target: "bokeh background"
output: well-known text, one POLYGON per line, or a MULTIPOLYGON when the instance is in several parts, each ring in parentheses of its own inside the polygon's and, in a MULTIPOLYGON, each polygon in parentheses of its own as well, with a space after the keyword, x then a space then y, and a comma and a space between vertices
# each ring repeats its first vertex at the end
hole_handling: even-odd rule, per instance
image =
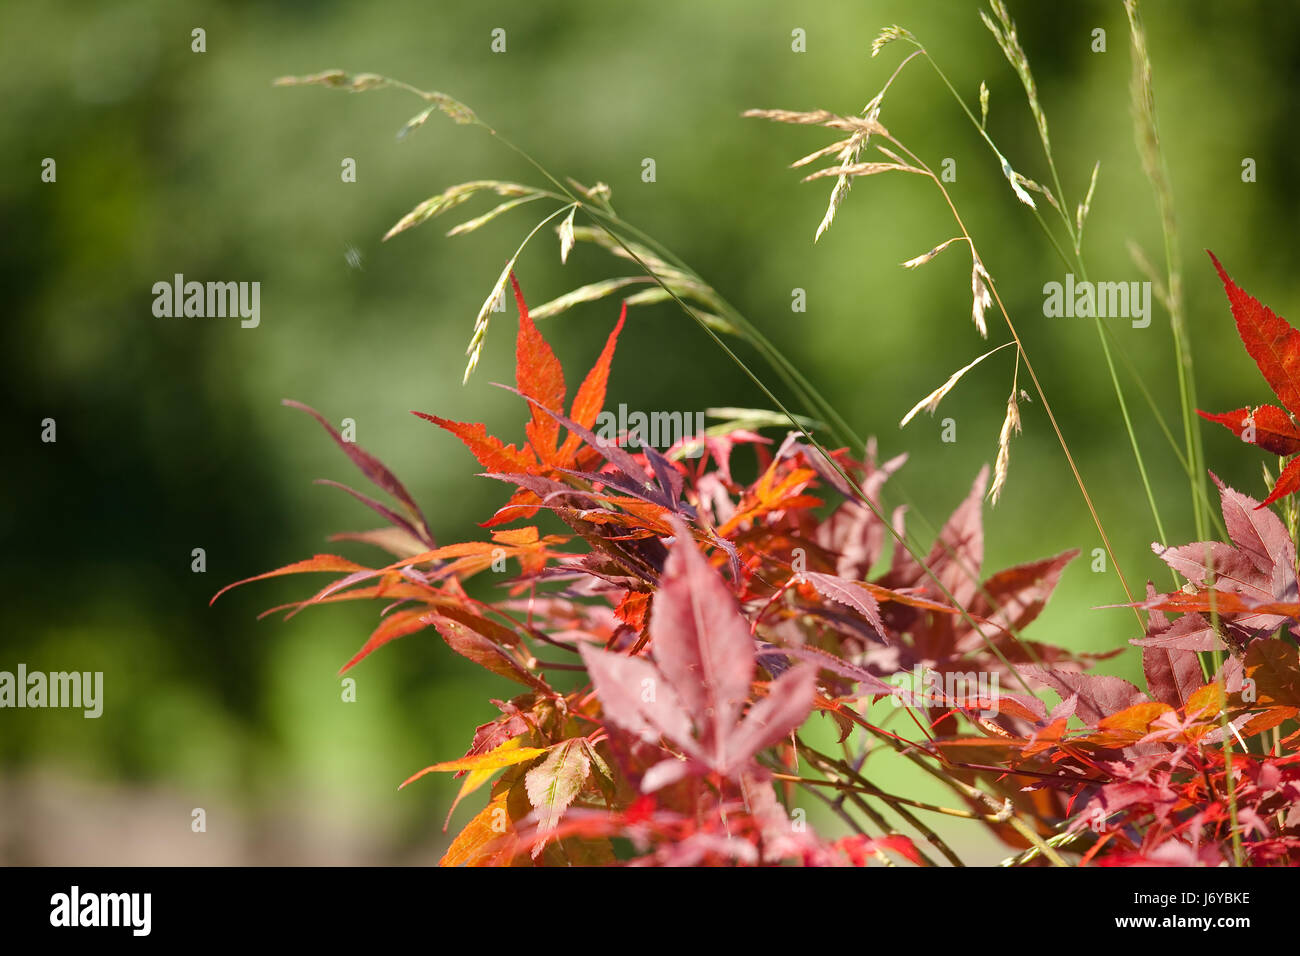
MULTIPOLYGON (((287 622, 254 619, 260 610, 303 595, 317 579, 259 583, 207 606, 219 586, 323 550, 375 559, 365 546, 329 546, 328 533, 374 527, 368 511, 315 477, 354 482, 353 469, 314 422, 278 404, 288 396, 357 423, 357 441, 392 466, 422 504, 440 541, 468 540, 505 495, 454 440, 407 413, 413 408, 480 422, 511 439, 523 433, 519 401, 487 383, 511 380, 513 312, 495 317, 479 373, 462 388, 463 350, 481 300, 541 206, 531 205, 466 238, 446 239, 444 219, 381 245, 385 229, 420 200, 468 178, 538 179, 490 137, 437 117, 401 142, 393 134, 422 104, 404 93, 272 88, 273 77, 335 68, 382 73, 455 95, 561 175, 610 183, 618 212, 672 247, 772 338, 884 454, 911 454, 887 502, 907 501, 936 527, 994 455, 1013 363, 1007 350, 966 377, 941 411, 957 419, 958 441, 941 443, 937 419, 896 425, 915 401, 988 347, 970 324, 969 260, 955 249, 914 274, 897 265, 953 234, 937 193, 909 177, 859 179, 826 237, 812 244, 831 184, 801 184, 788 162, 829 141, 822 133, 739 118, 749 106, 858 112, 904 55, 900 44, 868 57, 879 28, 897 21, 922 39, 972 107, 982 80, 991 90, 990 132, 1018 171, 1044 182, 1048 174, 1018 80, 979 21, 976 2, 664 1, 633 8, 581 0, 419 3, 48 2, 0 6, 0 288, 0 380, 6 397, 0 669, 104 671, 107 702, 98 721, 67 711, 0 710, 0 863, 432 863, 448 840, 440 828, 457 783, 432 778, 398 794, 396 784, 425 764, 457 756, 511 687, 421 634, 384 649, 357 669, 358 701, 343 704, 336 672, 373 627, 377 607, 317 608, 287 622), (153 317, 151 286, 172 277, 262 282, 261 323, 153 317), (807 289, 808 312, 791 313, 792 288, 807 289), (193 807, 207 810, 207 833, 190 832, 193 807), (657 160, 657 182, 640 182, 642 158, 657 160), (340 181, 342 158, 356 159, 357 183, 340 181), (57 182, 40 182, 43 158, 57 160, 57 182), (57 443, 40 442, 45 417, 57 420, 57 443), (193 548, 206 549, 207 573, 191 572, 193 548), (496 27, 507 30, 507 53, 488 48, 496 27), (792 29, 806 30, 807 53, 791 52, 792 29), (191 52, 193 28, 206 30, 206 53, 191 52)), ((1204 248, 1213 248, 1240 283, 1284 315, 1300 316, 1292 240, 1300 201, 1300 161, 1290 108, 1300 79, 1300 8, 1284 3, 1158 2, 1145 4, 1163 140, 1175 195, 1201 407, 1219 410, 1267 400, 1267 388, 1241 347, 1204 248), (1257 160, 1258 182, 1241 182, 1242 158, 1257 160)), ((1148 547, 1156 536, 1090 320, 1042 318, 1042 286, 1065 271, 949 94, 926 65, 914 61, 892 87, 881 120, 927 162, 957 161, 953 195, 1020 330, 1127 573, 1135 582, 1162 574, 1148 547)), ((1065 192, 1076 203, 1101 160, 1085 248, 1093 279, 1135 281, 1129 239, 1160 260, 1160 230, 1131 132, 1128 32, 1120 2, 1012 3, 1047 108, 1065 192), (1090 50, 1094 28, 1106 29, 1107 52, 1090 50)), ((634 310, 616 360, 609 402, 648 410, 765 404, 757 390, 684 316, 665 305, 634 310)), ((1040 406, 1027 404, 1003 502, 986 512, 988 569, 1100 543, 1040 406)), ((1127 612, 1092 608, 1123 600, 1114 574, 1092 574, 1086 557, 1074 563, 1031 636, 1082 650, 1113 649, 1134 636, 1127 612)), ((1124 378, 1172 544, 1193 539, 1188 483, 1131 380, 1124 378)), ((580 247, 563 268, 548 230, 524 253, 517 271, 532 302, 619 271, 602 251, 580 247)), ((1171 423, 1179 413, 1167 317, 1158 308, 1148 330, 1115 325, 1120 342, 1171 423)), ((617 313, 610 301, 583 306, 543 326, 568 369, 588 368, 617 313)), ((1262 456, 1206 425, 1207 463, 1226 480, 1258 496, 1262 456)), ((963 824, 942 829, 977 861, 1003 852, 963 824)), ((881 761, 882 780, 921 797, 943 797, 881 761)), ((1140 670, 1134 651, 1101 666, 1132 679, 1140 670)), ((1007 338, 992 317, 990 344, 1007 338)))

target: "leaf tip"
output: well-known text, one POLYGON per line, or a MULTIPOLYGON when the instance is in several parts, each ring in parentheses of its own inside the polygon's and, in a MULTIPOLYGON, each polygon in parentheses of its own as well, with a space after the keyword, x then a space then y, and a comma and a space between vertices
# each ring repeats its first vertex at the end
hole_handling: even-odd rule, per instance
POLYGON ((1215 254, 1210 249, 1205 249, 1207 253, 1226 288, 1230 289, 1235 287, 1235 283, 1230 277, 1215 254))

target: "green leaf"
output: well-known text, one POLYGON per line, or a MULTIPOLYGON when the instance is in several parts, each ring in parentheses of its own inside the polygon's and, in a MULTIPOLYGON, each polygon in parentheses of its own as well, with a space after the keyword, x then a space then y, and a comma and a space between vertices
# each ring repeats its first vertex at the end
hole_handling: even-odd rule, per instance
POLYGON ((589 775, 591 763, 585 740, 571 739, 552 749, 545 760, 526 774, 525 783, 529 799, 536 812, 539 838, 532 849, 532 857, 537 858, 547 841, 547 834, 557 826, 565 811, 582 790, 589 775))

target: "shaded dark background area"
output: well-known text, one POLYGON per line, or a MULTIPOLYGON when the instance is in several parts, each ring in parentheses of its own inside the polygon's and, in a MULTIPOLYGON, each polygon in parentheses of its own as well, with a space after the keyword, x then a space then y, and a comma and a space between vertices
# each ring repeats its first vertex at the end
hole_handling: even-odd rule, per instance
MULTIPOLYGON (((316 608, 284 624, 256 613, 309 592, 316 579, 264 582, 207 605, 223 584, 325 550, 378 561, 363 545, 329 545, 328 533, 374 527, 369 511, 311 479, 361 480, 314 422, 278 403, 288 396, 357 423, 357 441, 390 465, 421 503, 440 542, 469 540, 505 496, 452 438, 407 414, 411 408, 484 423, 511 441, 522 436, 523 408, 488 382, 512 380, 514 310, 494 316, 480 370, 463 388, 464 349, 478 309, 505 260, 543 212, 534 203, 463 239, 442 234, 483 204, 380 244, 385 230, 420 200, 469 178, 538 181, 537 174, 486 135, 438 116, 400 142, 393 135, 422 105, 405 93, 272 88, 272 78, 333 68, 377 72, 456 96, 559 174, 609 183, 620 214, 668 244, 763 330, 886 455, 911 454, 892 491, 936 527, 994 455, 1013 365, 1009 349, 970 373, 933 418, 897 428, 903 413, 956 369, 1008 336, 992 312, 988 344, 970 324, 969 260, 955 248, 913 274, 897 265, 953 235, 946 207, 919 177, 858 179, 828 234, 813 245, 831 183, 801 184, 786 164, 830 140, 822 133, 739 118, 750 106, 859 112, 904 55, 901 43, 868 57, 879 28, 897 22, 919 36, 973 109, 981 80, 991 89, 990 133, 1019 172, 1044 183, 1049 176, 1019 83, 969 2, 656 3, 629 10, 584 0, 554 3, 16 3, 0 9, 0 222, 0 377, 6 394, 0 669, 104 671, 105 713, 95 721, 70 711, 0 711, 0 862, 435 862, 456 781, 428 779, 398 794, 395 785, 420 766, 459 755, 510 687, 422 634, 385 649, 357 669, 357 702, 343 703, 336 673, 374 626, 377 607, 316 608), (152 315, 154 282, 186 279, 261 282, 261 324, 152 315), (958 441, 941 443, 938 418, 956 418, 958 441), (192 808, 207 810, 207 833, 191 833, 192 808), (794 287, 807 290, 808 312, 790 312, 794 287), (491 30, 506 29, 507 52, 490 52, 491 30), (342 158, 356 159, 357 182, 340 181, 342 158), (640 181, 642 158, 656 159, 657 182, 640 181), (806 30, 807 53, 791 52, 792 29, 806 30), (44 418, 56 419, 57 443, 40 441, 44 418), (191 571, 191 549, 206 550, 207 572, 191 571), (57 182, 40 181, 45 157, 57 160, 57 182), (206 53, 191 52, 193 28, 206 30, 206 53)), ((1292 243, 1300 198, 1292 104, 1300 82, 1300 8, 1284 3, 1146 3, 1161 131, 1175 195, 1201 407, 1221 411, 1270 396, 1240 344, 1204 249, 1212 247, 1240 283, 1283 315, 1300 316, 1292 243), (1258 182, 1241 182, 1244 157, 1257 160, 1258 182)), ((918 60, 894 83, 880 119, 930 165, 956 160, 952 194, 1014 319, 1130 579, 1162 578, 1149 547, 1156 535, 1090 319, 1044 319, 1042 286, 1065 271, 939 78, 918 60)), ((1128 240, 1161 259, 1158 217, 1133 144, 1127 23, 1120 3, 1013 4, 1048 116, 1065 192, 1076 203, 1102 161, 1084 246, 1092 279, 1136 281, 1128 240), (1106 30, 1107 52, 1090 51, 1096 27, 1106 30)), ((609 402, 647 410, 766 405, 763 395, 687 318, 666 305, 634 309, 615 362, 609 402)), ((986 513, 988 570, 1100 541, 1041 408, 1027 405, 1004 500, 986 513)), ((1114 648, 1133 636, 1131 615, 1093 608, 1124 599, 1113 574, 1094 574, 1078 560, 1031 636, 1082 650, 1114 648)), ((1172 544, 1193 539, 1188 483, 1131 379, 1123 378, 1172 544)), ((517 267, 530 302, 622 272, 602 251, 580 246, 564 267, 544 229, 517 267)), ((1114 325, 1120 343, 1177 432, 1178 403, 1168 318, 1156 305, 1150 329, 1114 325)), ((543 324, 573 382, 591 364, 618 312, 608 299, 543 324)), ((1207 464, 1233 485, 1259 496, 1261 455, 1206 427, 1207 464)), ((1102 665, 1133 678, 1136 653, 1102 665)))

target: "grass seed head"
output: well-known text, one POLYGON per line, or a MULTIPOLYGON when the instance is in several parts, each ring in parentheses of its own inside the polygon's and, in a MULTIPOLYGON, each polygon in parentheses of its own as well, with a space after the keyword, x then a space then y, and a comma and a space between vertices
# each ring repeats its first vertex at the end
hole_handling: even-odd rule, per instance
POLYGON ((1006 415, 1000 432, 998 452, 995 464, 994 479, 989 495, 990 502, 996 506, 1006 481, 1009 469, 1011 439, 1013 432, 1018 435, 1021 431, 1021 421, 1017 399, 1017 391, 1013 388, 1007 402, 1006 415))

